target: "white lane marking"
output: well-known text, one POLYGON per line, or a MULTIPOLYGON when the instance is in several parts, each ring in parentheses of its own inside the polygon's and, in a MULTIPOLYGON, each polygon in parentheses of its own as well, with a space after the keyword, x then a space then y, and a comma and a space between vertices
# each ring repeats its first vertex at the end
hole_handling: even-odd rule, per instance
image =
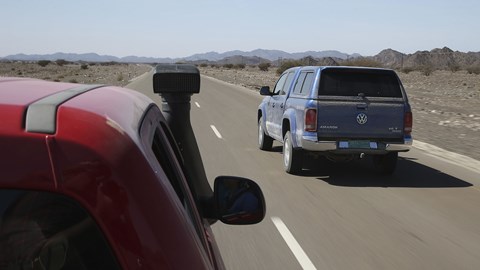
POLYGON ((480 173, 480 161, 474 159, 463 155, 448 151, 439 147, 423 142, 414 139, 413 143, 413 147, 422 150, 431 156, 441 160, 470 170, 476 173, 480 173))
POLYGON ((276 227, 291 250, 299 263, 303 269, 316 270, 316 268, 301 247, 289 230, 282 220, 278 217, 270 217, 276 227))
POLYGON ((195 102, 195 105, 199 108, 200 108, 200 104, 197 102, 195 102))
POLYGON ((222 139, 222 135, 220 133, 216 128, 214 125, 210 125, 211 128, 215 134, 219 139, 222 139))

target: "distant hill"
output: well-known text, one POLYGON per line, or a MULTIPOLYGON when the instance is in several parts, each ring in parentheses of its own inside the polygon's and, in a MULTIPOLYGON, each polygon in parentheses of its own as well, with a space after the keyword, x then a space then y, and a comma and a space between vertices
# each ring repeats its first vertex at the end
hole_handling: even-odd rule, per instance
POLYGON ((272 50, 258 49, 248 52, 240 51, 238 50, 225 52, 225 53, 210 52, 201 54, 197 54, 187 57, 180 59, 186 61, 198 61, 202 60, 213 61, 217 61, 222 60, 226 58, 235 56, 252 57, 257 57, 269 60, 270 61, 275 61, 281 59, 291 59, 296 60, 310 56, 316 58, 323 58, 328 57, 344 59, 362 56, 358 54, 353 54, 351 55, 337 51, 333 50, 325 51, 311 51, 295 53, 288 53, 283 51, 277 50, 272 50))
POLYGON ((115 56, 107 55, 99 55, 95 53, 86 53, 82 54, 70 53, 63 53, 59 52, 59 53, 41 55, 35 54, 31 55, 21 54, 10 55, 2 58, 1 59, 17 61, 32 61, 47 60, 54 61, 60 59, 73 62, 83 61, 88 62, 109 62, 113 61, 118 62, 143 63, 166 62, 173 62, 174 60, 170 58, 159 58, 145 57, 129 56, 120 58, 115 56))
POLYGON ((397 69, 408 68, 430 67, 433 69, 447 69, 464 68, 472 66, 480 66, 480 52, 465 52, 454 51, 447 47, 442 48, 436 48, 429 51, 418 51, 412 54, 405 54, 392 49, 386 49, 374 56, 364 57, 358 54, 348 54, 333 50, 325 51, 312 51, 293 53, 289 53, 278 50, 271 50, 259 49, 247 52, 238 50, 230 51, 224 53, 210 52, 199 54, 195 54, 191 56, 182 58, 162 58, 129 56, 121 58, 109 55, 99 55, 95 53, 76 54, 72 53, 59 53, 43 55, 28 55, 22 54, 10 55, 0 59, 1 60, 28 61, 49 60, 54 61, 60 59, 75 62, 79 61, 94 62, 109 62, 113 61, 117 62, 140 63, 167 63, 184 62, 196 64, 214 64, 218 65, 231 64, 236 64, 257 65, 264 62, 269 62, 274 65, 279 65, 282 61, 291 60, 299 60, 309 65, 341 65, 350 59, 364 58, 375 61, 384 67, 397 69))
MULTIPOLYGON (((295 53, 289 53, 278 50, 268 50, 258 49, 248 52, 236 50, 223 53, 211 52, 199 54, 195 54, 191 56, 182 58, 159 58, 147 57, 129 56, 120 58, 115 56, 107 55, 99 55, 95 53, 76 54, 74 53, 58 53, 41 55, 35 54, 31 55, 21 54, 9 55, 0 59, 18 61, 30 61, 47 60, 54 61, 60 59, 71 61, 102 62, 107 62, 114 61, 119 62, 142 63, 162 63, 185 62, 214 62, 224 60, 224 62, 229 62, 228 58, 236 57, 240 56, 245 57, 244 60, 248 59, 257 58, 257 60, 266 61, 262 59, 270 61, 275 61, 279 59, 300 59, 309 56, 317 58, 331 57, 334 58, 346 59, 349 57, 357 57, 361 55, 355 54, 351 55, 337 51, 314 51, 295 53)), ((254 60, 249 60, 242 63, 253 62, 257 62, 254 60)))
POLYGON ((461 68, 472 66, 480 66, 480 52, 470 52, 466 53, 452 50, 447 47, 442 48, 437 48, 430 51, 418 51, 412 54, 404 54, 391 49, 387 49, 372 57, 371 58, 386 67, 393 68, 415 68, 428 66, 434 69, 451 69, 456 67, 461 68))

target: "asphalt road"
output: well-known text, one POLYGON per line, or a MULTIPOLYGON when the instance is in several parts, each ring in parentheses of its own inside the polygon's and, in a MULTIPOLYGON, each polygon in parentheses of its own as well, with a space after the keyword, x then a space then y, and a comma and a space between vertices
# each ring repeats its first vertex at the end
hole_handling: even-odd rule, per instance
MULTIPOLYGON (((261 187, 266 198, 267 212, 265 220, 257 225, 239 226, 225 225, 218 222, 212 227, 227 269, 480 269, 480 167, 476 161, 463 162, 463 158, 453 154, 436 151, 434 147, 423 144, 407 153, 401 154, 396 173, 390 177, 382 177, 375 174, 368 160, 344 164, 334 164, 323 162, 313 162, 301 177, 285 174, 282 168, 282 146, 276 142, 272 152, 260 151, 257 147, 256 109, 262 98, 258 94, 245 88, 228 84, 206 77, 202 77, 201 93, 192 97, 192 123, 198 142, 209 181, 220 175, 232 175, 245 177, 255 180, 261 187)), ((141 91, 159 103, 161 98, 152 94, 151 75, 145 74, 126 87, 141 91)))

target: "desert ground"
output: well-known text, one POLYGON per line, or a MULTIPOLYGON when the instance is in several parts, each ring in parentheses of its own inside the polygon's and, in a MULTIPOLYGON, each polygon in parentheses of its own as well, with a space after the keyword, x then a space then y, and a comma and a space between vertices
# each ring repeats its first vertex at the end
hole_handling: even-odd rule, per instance
MULTIPOLYGON (((412 107, 414 118, 413 135, 415 139, 437 146, 441 148, 480 160, 480 75, 469 74, 465 71, 435 71, 427 76, 417 70, 407 73, 398 72, 406 90, 412 107)), ((82 64, 68 64, 60 66, 53 62, 41 68, 37 63, 0 62, 0 76, 7 77, 28 77, 54 81, 81 83, 100 83, 119 86, 125 86, 134 78, 152 69, 151 65, 133 64, 82 64)), ((200 67, 201 74, 212 77, 256 91, 263 85, 273 87, 277 78, 276 68, 272 67, 267 71, 261 71, 256 67, 247 67, 243 69, 230 69, 211 66, 207 67, 200 67)))
POLYGON ((105 84, 119 86, 125 86, 132 79, 152 69, 151 65, 134 64, 104 63, 102 64, 70 63, 60 66, 52 62, 43 67, 36 63, 12 62, 0 62, 0 76, 7 77, 26 77, 35 78, 52 81, 67 82, 87 84, 105 84))

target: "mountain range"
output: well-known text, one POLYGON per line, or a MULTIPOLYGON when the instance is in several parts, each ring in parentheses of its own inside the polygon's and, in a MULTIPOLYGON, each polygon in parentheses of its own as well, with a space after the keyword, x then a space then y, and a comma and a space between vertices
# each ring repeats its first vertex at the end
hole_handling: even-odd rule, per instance
POLYGON ((99 55, 95 53, 76 54, 74 53, 59 53, 39 55, 40 54, 30 54, 32 55, 20 54, 10 55, 0 58, 0 60, 25 61, 30 61, 47 60, 54 61, 60 59, 73 62, 77 61, 96 62, 108 62, 113 61, 118 62, 141 63, 171 63, 183 61, 185 62, 206 61, 211 61, 213 62, 222 60, 226 58, 238 56, 249 57, 257 57, 261 61, 274 61, 280 59, 300 59, 309 56, 317 58, 332 57, 341 59, 345 59, 355 57, 359 57, 362 55, 356 54, 351 55, 337 51, 332 50, 326 51, 312 51, 296 53, 289 53, 279 50, 268 50, 258 49, 247 52, 238 50, 230 51, 222 53, 212 52, 197 54, 182 58, 161 58, 147 57, 129 56, 120 58, 115 56, 107 55, 99 55))
POLYGON ((378 54, 370 58, 386 67, 393 68, 410 68, 431 66, 436 69, 450 69, 458 67, 458 68, 474 66, 480 67, 480 52, 471 52, 463 53, 465 52, 454 51, 447 47, 437 48, 430 51, 418 51, 412 54, 406 54, 390 49, 383 50, 378 54))
POLYGON ((275 65, 284 60, 290 59, 295 60, 302 59, 303 62, 313 65, 341 65, 346 61, 359 58, 371 60, 380 64, 381 66, 391 68, 413 68, 430 66, 435 69, 450 69, 458 67, 480 66, 480 52, 465 52, 454 51, 447 47, 437 48, 428 51, 418 51, 412 54, 405 54, 392 49, 386 49, 374 56, 368 56, 364 57, 359 54, 348 54, 333 50, 323 51, 311 51, 295 53, 290 53, 279 50, 269 50, 259 49, 247 52, 238 50, 230 51, 224 53, 212 52, 197 54, 188 57, 180 58, 162 58, 129 56, 120 58, 115 56, 107 55, 99 55, 95 53, 76 54, 74 53, 60 53, 40 55, 36 54, 32 55, 20 54, 11 55, 1 58, 0 60, 21 61, 56 60, 61 59, 74 62, 80 61, 91 62, 109 62, 148 63, 165 63, 186 62, 198 64, 204 63, 211 64, 238 64, 257 65, 264 62, 270 62, 275 65))

